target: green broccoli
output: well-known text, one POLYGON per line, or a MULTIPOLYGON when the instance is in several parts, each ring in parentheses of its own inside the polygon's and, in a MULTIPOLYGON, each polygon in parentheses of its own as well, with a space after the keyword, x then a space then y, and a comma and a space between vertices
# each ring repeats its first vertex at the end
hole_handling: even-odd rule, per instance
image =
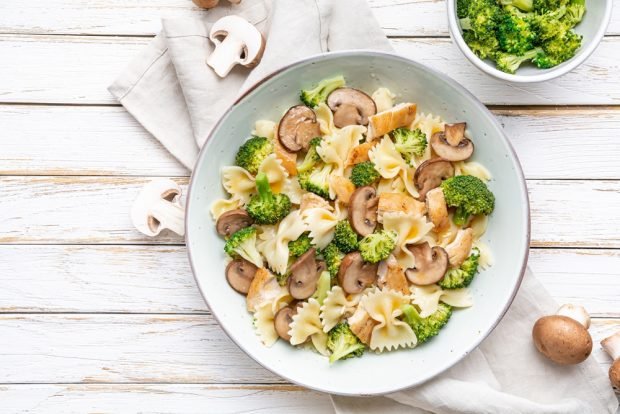
POLYGON ((566 6, 569 0, 533 0, 533 6, 534 10, 538 13, 545 13, 566 6))
POLYGON ((566 7, 562 7, 542 14, 536 14, 529 19, 531 22, 533 27, 537 33, 540 42, 545 42, 544 41, 558 36, 562 37, 570 27, 561 21, 566 13, 566 7))
POLYGON ((504 6, 513 6, 521 10, 526 12, 530 12, 534 10, 534 7, 533 0, 498 0, 498 4, 499 3, 504 6))
POLYGON ((457 0, 456 5, 457 16, 459 19, 466 18, 468 15, 469 4, 470 0, 457 0))
POLYGON ((442 182, 441 186, 447 205, 456 209, 453 219, 454 223, 458 225, 462 225, 466 223, 471 215, 477 215, 481 214, 488 215, 494 210, 495 198, 493 194, 482 180, 474 176, 464 175, 452 177, 442 182))
POLYGON ((521 56, 529 50, 533 48, 537 39, 537 35, 529 21, 514 14, 508 13, 504 13, 498 27, 498 38, 501 49, 505 52, 521 56))
POLYGON ((359 242, 359 248, 363 261, 370 263, 377 263, 388 258, 392 251, 395 247, 396 243, 397 234, 392 231, 381 230, 366 236, 359 242))
POLYGON ((268 138, 256 136, 253 136, 240 147, 236 155, 235 161, 236 165, 242 167, 252 174, 257 174, 259 168, 264 159, 269 155, 274 152, 274 147, 272 143, 268 138))
POLYGON ((586 10, 585 0, 571 0, 569 4, 566 7, 566 12, 561 21, 567 28, 571 28, 575 26, 582 21, 584 15, 586 10))
POLYGON ((473 248, 469 257, 463 262, 459 268, 453 269, 449 269, 442 279, 438 283, 438 285, 445 289, 456 289, 469 286, 478 271, 480 252, 478 248, 473 248))
POLYGON ((338 360, 361 356, 365 350, 365 346, 351 330, 347 322, 342 322, 338 324, 328 332, 327 347, 331 352, 329 360, 332 363, 338 360))
POLYGON ((230 257, 235 258, 241 257, 252 263, 258 267, 263 267, 263 262, 262 257, 256 248, 256 236, 257 230, 253 227, 246 227, 232 234, 225 244, 224 249, 225 251, 230 257))
POLYGON ((358 249, 358 237, 352 228, 349 221, 346 219, 339 221, 335 227, 334 237, 333 242, 338 248, 342 253, 349 253, 358 249))
POLYGON ((473 32, 468 30, 463 32, 463 38, 466 43, 469 47, 476 55, 482 59, 489 58, 493 58, 499 49, 499 42, 496 37, 493 36, 482 39, 478 39, 473 32))
POLYGON ((542 52, 542 48, 537 48, 525 52, 522 56, 500 52, 495 55, 495 59, 497 68, 502 71, 508 73, 515 73, 515 72, 523 62, 534 59, 542 52))
POLYGON ((317 164, 323 162, 316 149, 322 142, 322 137, 316 137, 309 141, 309 148, 307 152, 303 161, 297 168, 298 173, 304 173, 314 168, 317 164))
POLYGON ((411 165, 414 157, 420 157, 424 155, 427 145, 427 138, 425 133, 418 128, 413 130, 401 127, 394 130, 392 133, 396 150, 401 154, 406 162, 411 165))
POLYGON ((261 172, 256 176, 256 183, 258 194, 252 196, 245 208, 256 224, 276 224, 286 216, 290 212, 291 206, 291 202, 288 196, 284 194, 273 194, 270 187, 268 179, 266 174, 261 172))
POLYGON ((308 251, 313 246, 313 242, 309 235, 309 232, 303 232, 300 237, 295 240, 289 241, 288 244, 289 254, 294 258, 299 257, 308 251))
POLYGON ((330 199, 329 184, 329 178, 333 169, 333 167, 329 164, 322 164, 308 171, 298 174, 298 180, 301 188, 318 195, 326 199, 330 199))
POLYGON ((491 37, 495 37, 498 23, 502 13, 502 10, 494 0, 470 0, 467 17, 460 19, 460 25, 463 30, 471 30, 477 39, 481 40, 486 39, 491 37))
POLYGON ((300 100, 307 106, 313 108, 319 105, 320 103, 325 101, 327 97, 332 91, 345 85, 345 78, 341 75, 333 78, 322 80, 314 89, 308 90, 302 90, 300 94, 300 100))
POLYGON ((357 187, 361 187, 373 184, 380 176, 379 172, 375 169, 374 164, 370 161, 366 161, 354 165, 352 169, 350 179, 353 184, 357 187))
POLYGON ((581 45, 582 36, 577 34, 572 31, 567 31, 564 36, 551 39, 544 43, 543 42, 542 48, 534 59, 533 62, 540 68, 549 68, 557 65, 573 57, 581 45))
POLYGON ((331 288, 331 276, 329 271, 323 271, 319 277, 316 290, 312 297, 316 299, 320 305, 322 305, 328 293, 331 288))
POLYGON ((338 248, 334 242, 330 242, 321 252, 321 254, 327 266, 327 268, 333 280, 336 278, 344 255, 338 248))
POLYGON ((401 310, 403 313, 403 320, 410 325, 416 335, 419 344, 423 343, 427 341, 438 334, 441 329, 447 324, 452 314, 452 309, 450 306, 443 303, 439 303, 437 311, 425 318, 422 318, 416 308, 410 304, 402 305, 401 310))

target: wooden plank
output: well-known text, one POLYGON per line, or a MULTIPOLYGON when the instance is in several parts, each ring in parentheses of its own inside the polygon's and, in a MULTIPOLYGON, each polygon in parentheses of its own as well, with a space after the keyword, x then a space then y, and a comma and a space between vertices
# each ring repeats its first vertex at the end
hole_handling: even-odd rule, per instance
MULTIPOLYGON (((180 244, 184 239, 166 231, 156 238, 146 237, 133 228, 129 215, 130 208, 140 189, 150 179, 142 177, 7 177, 0 177, 0 187, 3 191, 3 197, 0 203, 0 243, 11 244, 63 244, 67 243, 94 244, 100 243, 117 244, 145 243, 150 244, 180 244)), ((620 247, 620 236, 616 230, 620 227, 620 217, 616 213, 620 208, 620 181, 534 180, 528 182, 532 209, 532 246, 537 247, 580 247, 615 248, 620 247)), ((178 182, 185 185, 188 179, 176 178, 178 182)))
POLYGON ((127 413, 136 411, 165 414, 196 414, 209 413, 230 414, 243 412, 283 414, 293 413, 326 414, 334 412, 328 395, 310 391, 300 387, 285 385, 222 385, 176 384, 143 385, 131 384, 86 384, 36 385, 24 384, 0 386, 0 405, 4 412, 62 414, 92 412, 103 413, 127 413))
MULTIPOLYGON (((4 342, 0 360, 0 383, 130 383, 189 383, 199 384, 218 383, 251 384, 284 382, 279 378, 254 362, 233 344, 210 315, 67 315, 63 314, 17 315, 0 315, 0 337, 10 339, 4 342)), ((594 319, 590 331, 596 345, 592 356, 604 366, 609 366, 610 361, 597 343, 620 328, 620 319, 594 319)))
MULTIPOLYGON (((0 273, 3 277, 0 292, 0 312, 23 313, 35 312, 124 313, 206 313, 207 309, 194 282, 184 246, 108 246, 86 245, 31 246, 3 245, 0 249, 0 273)), ((592 315, 598 317, 620 317, 620 250, 577 250, 531 249, 529 266, 558 303, 576 303, 584 305, 592 315)))
MULTIPOLYGON (((80 0, 34 0, 26 2, 0 2, 0 23, 1 33, 35 33, 60 34, 153 35, 161 29, 160 18, 173 18, 208 15, 208 12, 200 10, 187 0, 152 0, 146 3, 135 0, 101 0, 89 1, 86 5, 80 0)), ((445 1, 437 0, 368 0, 379 23, 389 36, 448 36, 445 1)), ((615 0, 612 18, 607 34, 620 34, 620 2, 615 0)))
MULTIPOLYGON (((3 141, 0 156, 0 175, 75 175, 186 176, 190 174, 171 155, 121 107, 48 106, 0 105, 0 123, 3 127, 3 141)), ((519 155, 526 177, 531 179, 620 179, 620 148, 617 144, 617 132, 620 128, 620 108, 560 108, 535 109, 498 109, 494 110, 519 155), (590 162, 596 158, 596 169, 590 162)))
MULTIPOLYGON (((8 57, 0 68, 0 103, 62 103, 85 104, 112 104, 117 102, 105 89, 151 39, 145 38, 134 38, 59 36, 0 35, 0 55, 8 57)), ((530 85, 509 84, 493 79, 479 71, 465 60, 456 46, 448 38, 426 38, 392 39, 397 52, 441 71, 452 77, 472 92, 484 103, 502 105, 541 105, 618 104, 620 100, 620 79, 613 74, 620 61, 620 56, 615 52, 620 45, 620 38, 610 37, 605 39, 588 61, 573 72, 553 81, 530 85)))

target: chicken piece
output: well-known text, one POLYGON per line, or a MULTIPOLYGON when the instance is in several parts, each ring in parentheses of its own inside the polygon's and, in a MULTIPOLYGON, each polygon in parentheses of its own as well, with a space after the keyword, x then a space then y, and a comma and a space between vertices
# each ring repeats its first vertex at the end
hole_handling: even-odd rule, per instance
POLYGON ((447 245, 445 249, 448 254, 450 266, 454 268, 459 267, 468 257, 471 251, 473 243, 473 230, 470 228, 459 230, 455 238, 451 243, 447 245))
POLYGON ((404 193, 382 193, 379 195, 378 212, 379 221, 382 222, 382 217, 385 212, 403 212, 410 215, 414 215, 418 216, 426 213, 426 208, 425 204, 404 193))
POLYGON ((345 204, 348 204, 351 196, 355 190, 355 186, 349 179, 336 175, 330 176, 330 187, 332 188, 338 199, 340 201, 345 204))
POLYGON ((409 284, 404 271, 394 256, 390 255, 387 259, 379 264, 377 285, 382 289, 385 288, 400 292, 406 295, 410 295, 409 284))
POLYGON ((323 198, 313 193, 307 192, 301 196, 300 207, 300 213, 303 213, 305 210, 313 208, 324 208, 332 211, 332 208, 328 202, 323 198))
POLYGON ((369 346, 373 328, 379 323, 370 317, 368 313, 361 307, 358 307, 352 316, 348 317, 348 322, 352 332, 365 344, 369 346))
POLYGON ((272 301, 278 297, 285 296, 287 292, 286 287, 280 286, 274 275, 268 270, 264 268, 259 268, 256 272, 255 276, 250 286, 246 299, 246 307, 249 312, 255 312, 258 306, 268 301, 272 301))
POLYGON ((369 160, 369 150, 373 148, 376 142, 374 143, 369 142, 365 142, 352 148, 349 154, 345 164, 345 168, 352 166, 359 163, 364 162, 369 160))

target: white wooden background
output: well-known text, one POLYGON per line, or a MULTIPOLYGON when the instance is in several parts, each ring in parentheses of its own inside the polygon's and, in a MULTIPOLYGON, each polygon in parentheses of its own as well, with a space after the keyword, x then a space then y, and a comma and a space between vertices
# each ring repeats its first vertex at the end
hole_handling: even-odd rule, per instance
MULTIPOLYGON (((107 92, 105 88, 160 28, 160 16, 184 16, 202 13, 188 0, 4 0, 0 2, 0 412, 242 412, 331 412, 328 397, 288 384, 250 360, 221 331, 201 299, 190 272, 182 239, 170 234, 152 241, 134 230, 129 220, 129 207, 139 188, 152 176, 171 176, 186 186, 189 174, 122 109, 107 92)), ((620 327, 620 0, 614 1, 615 9, 606 39, 584 65, 559 80, 535 86, 509 86, 481 74, 465 61, 448 37, 444 0, 370 0, 375 15, 399 52, 449 74, 473 92, 497 114, 518 153, 527 177, 531 197, 533 234, 530 265, 555 298, 585 305, 594 317, 592 332, 596 344, 593 356, 606 370, 610 363, 597 342, 620 327)))

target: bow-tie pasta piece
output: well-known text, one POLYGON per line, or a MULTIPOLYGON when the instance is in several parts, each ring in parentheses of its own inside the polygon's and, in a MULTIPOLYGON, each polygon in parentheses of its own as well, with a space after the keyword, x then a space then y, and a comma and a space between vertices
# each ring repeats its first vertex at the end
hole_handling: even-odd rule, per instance
POLYGON ((318 352, 325 355, 328 353, 326 345, 327 339, 327 334, 323 331, 323 327, 320 318, 320 304, 316 299, 311 298, 301 306, 293 317, 289 334, 291 336, 290 343, 293 345, 298 345, 304 343, 309 337, 318 352))

